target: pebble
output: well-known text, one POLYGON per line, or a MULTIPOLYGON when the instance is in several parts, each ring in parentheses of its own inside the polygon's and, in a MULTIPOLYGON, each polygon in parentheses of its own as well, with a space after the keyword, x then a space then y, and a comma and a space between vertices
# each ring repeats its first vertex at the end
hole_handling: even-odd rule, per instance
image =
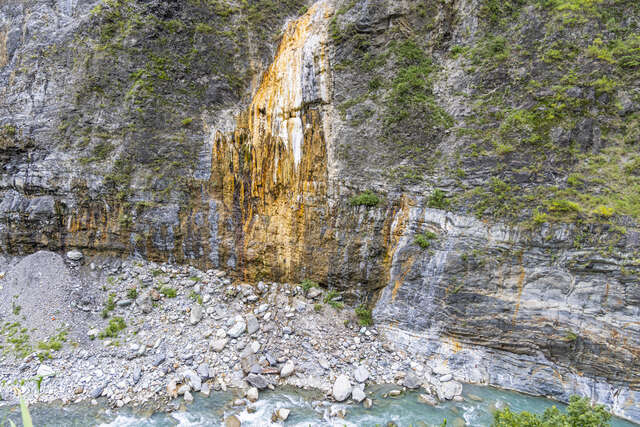
POLYGON ((250 314, 249 314, 246 319, 247 334, 252 335, 259 330, 259 324, 257 319, 254 315, 250 314))
POLYGON ((83 253, 77 250, 71 250, 66 253, 67 258, 72 261, 80 261, 82 258, 83 260, 83 253))
POLYGON ((227 332, 227 336, 228 335, 233 338, 237 338, 242 335, 245 331, 247 326, 244 320, 239 320, 241 321, 237 321, 227 332))
POLYGON ((216 352, 221 352, 225 347, 228 341, 228 339, 224 338, 220 339, 214 340, 211 343, 211 349, 216 352))
POLYGON ((190 315, 190 319, 189 321, 191 325, 195 325, 199 323, 203 316, 203 309, 201 305, 199 304, 194 304, 191 308, 190 315))
POLYGON ((256 402, 259 398, 259 392, 257 388, 256 387, 252 387, 247 390, 246 395, 247 399, 251 402, 256 402))

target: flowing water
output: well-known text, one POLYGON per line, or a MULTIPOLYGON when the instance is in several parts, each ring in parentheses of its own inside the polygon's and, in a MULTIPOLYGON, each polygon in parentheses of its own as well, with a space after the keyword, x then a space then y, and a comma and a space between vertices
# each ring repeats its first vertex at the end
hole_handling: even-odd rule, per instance
MULTIPOLYGON (((412 392, 396 398, 381 397, 390 388, 381 386, 376 389, 373 396, 375 406, 368 410, 359 405, 321 403, 318 393, 282 390, 261 393, 259 401, 254 405, 255 411, 250 414, 244 407, 234 408, 230 405, 235 396, 231 393, 216 392, 207 398, 197 396, 194 403, 173 412, 146 413, 130 409, 112 410, 96 405, 41 406, 31 408, 35 427, 52 426, 129 426, 133 427, 156 426, 224 426, 223 418, 235 414, 244 426, 283 425, 271 422, 271 415, 279 408, 287 408, 292 411, 284 426, 386 426, 390 420, 401 426, 439 426, 446 417, 448 426, 471 426, 475 427, 490 426, 493 409, 507 406, 516 411, 540 412, 553 405, 564 408, 562 404, 550 400, 492 388, 466 385, 464 389, 465 402, 459 403, 449 402, 433 407, 418 401, 418 393, 412 392), (346 408, 345 419, 331 417, 331 406, 335 409, 346 408)), ((20 426, 18 408, 0 408, 0 425, 9 418, 20 426)), ((610 424, 614 427, 634 427, 639 425, 614 418, 610 424)))

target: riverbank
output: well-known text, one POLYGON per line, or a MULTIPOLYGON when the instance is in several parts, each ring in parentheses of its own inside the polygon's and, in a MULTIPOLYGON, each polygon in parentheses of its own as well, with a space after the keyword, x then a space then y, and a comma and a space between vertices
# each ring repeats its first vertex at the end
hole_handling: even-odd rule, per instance
POLYGON ((420 389, 425 403, 434 404, 439 400, 461 400, 462 386, 446 366, 395 348, 375 326, 362 326, 366 313, 359 318, 352 307, 345 306, 337 292, 319 288, 308 282, 303 286, 296 284, 262 282, 251 284, 232 281, 222 270, 201 271, 187 266, 163 265, 137 260, 124 261, 109 259, 85 260, 80 253, 70 252, 65 259, 55 254, 41 252, 19 260, 8 261, 2 284, 11 295, 13 284, 31 280, 24 272, 34 272, 45 261, 56 268, 38 275, 39 281, 14 299, 14 314, 4 321, 3 359, 0 364, 1 396, 7 404, 15 401, 14 385, 20 385, 30 403, 76 403, 104 398, 110 407, 150 405, 157 409, 179 396, 188 404, 196 393, 204 395, 233 388, 242 390, 248 401, 255 401, 264 390, 285 386, 320 390, 327 398, 337 401, 353 400, 366 406, 373 404, 364 391, 369 384, 396 384, 393 395, 405 389, 420 389), (50 334, 39 334, 38 324, 30 320, 30 307, 21 303, 32 298, 45 302, 50 334), (46 295, 52 288, 68 290, 68 295, 55 301, 46 295), (21 336, 22 344, 16 345, 16 336, 21 336), (5 325, 18 324, 12 329, 5 325))

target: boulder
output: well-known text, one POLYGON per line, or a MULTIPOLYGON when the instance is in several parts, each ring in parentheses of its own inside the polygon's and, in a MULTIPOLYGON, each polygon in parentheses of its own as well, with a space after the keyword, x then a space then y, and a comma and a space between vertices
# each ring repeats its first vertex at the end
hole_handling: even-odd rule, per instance
POLYGON ((418 398, 418 401, 432 406, 437 406, 438 402, 435 398, 430 395, 426 394, 420 394, 418 398))
POLYGON ((409 372, 405 377, 403 383, 403 385, 409 389, 414 389, 419 388, 421 384, 421 380, 412 372, 409 372))
POLYGON ((335 400, 341 402, 347 399, 351 395, 352 387, 350 381, 348 377, 344 375, 339 375, 333 385, 332 390, 332 394, 335 400))
POLYGON ((362 383, 364 382, 369 378, 370 374, 368 370, 365 366, 360 366, 354 370, 354 378, 355 378, 357 382, 362 383))
POLYGON ((445 374, 439 378, 439 381, 443 383, 446 382, 451 381, 453 378, 452 374, 445 374))
POLYGON ((462 391, 462 384, 455 381, 449 381, 441 384, 437 390, 438 396, 441 400, 452 400, 456 396, 461 395, 462 391))
POLYGON ((269 384, 268 380, 263 376, 258 374, 250 374, 246 376, 246 381, 253 386, 260 390, 263 389, 267 388, 269 384))
POLYGON ((259 398, 259 392, 257 388, 256 387, 252 387, 247 390, 246 395, 247 399, 251 402, 256 402, 259 398))
POLYGON ((288 377, 293 374, 295 370, 295 366, 293 362, 294 361, 288 360, 282 367, 280 371, 280 377, 284 378, 288 377))
POLYGON ((355 402, 359 403, 365 400, 366 399, 366 395, 363 390, 362 387, 354 387, 352 391, 351 397, 355 402))
POLYGON ((287 419, 290 413, 290 410, 286 408, 279 408, 276 412, 278 421, 279 420, 282 421, 288 420, 287 419))

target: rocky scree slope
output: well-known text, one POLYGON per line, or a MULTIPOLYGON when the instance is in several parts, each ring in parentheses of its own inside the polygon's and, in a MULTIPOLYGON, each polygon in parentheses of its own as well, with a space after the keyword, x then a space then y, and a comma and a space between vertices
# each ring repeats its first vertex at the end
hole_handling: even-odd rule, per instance
POLYGON ((609 404, 617 414, 638 420, 640 342, 638 277, 638 82, 640 66, 639 5, 629 0, 320 1, 310 4, 265 1, 239 2, 189 0, 184 2, 107 1, 100 3, 11 2, 0 7, 0 78, 2 82, 2 191, 0 240, 5 251, 26 254, 40 248, 82 247, 91 252, 141 256, 234 270, 238 276, 296 281, 308 278, 342 289, 347 297, 371 304, 376 319, 409 348, 457 367, 458 378, 563 398, 575 392, 609 404))

